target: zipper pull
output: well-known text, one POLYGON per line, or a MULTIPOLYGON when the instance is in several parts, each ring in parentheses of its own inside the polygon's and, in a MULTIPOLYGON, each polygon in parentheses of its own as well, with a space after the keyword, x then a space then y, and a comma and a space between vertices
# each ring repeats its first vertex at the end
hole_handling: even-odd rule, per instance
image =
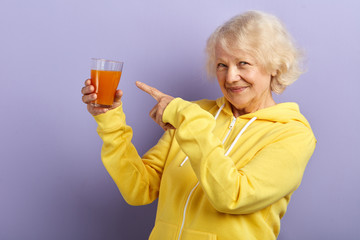
POLYGON ((235 116, 234 118, 233 116, 232 122, 230 124, 229 129, 232 129, 235 124, 236 120, 235 116))

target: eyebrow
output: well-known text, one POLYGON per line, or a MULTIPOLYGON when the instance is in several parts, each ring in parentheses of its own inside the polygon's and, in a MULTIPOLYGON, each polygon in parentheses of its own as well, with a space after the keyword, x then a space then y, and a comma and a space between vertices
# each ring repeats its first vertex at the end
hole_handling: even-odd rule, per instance
MULTIPOLYGON (((242 57, 233 56, 232 60, 233 59, 235 59, 235 62, 248 62, 253 64, 258 62, 253 57, 249 56, 240 56, 242 57)), ((218 57, 214 59, 216 60, 214 61, 219 62, 226 62, 223 58, 219 57, 218 57)))

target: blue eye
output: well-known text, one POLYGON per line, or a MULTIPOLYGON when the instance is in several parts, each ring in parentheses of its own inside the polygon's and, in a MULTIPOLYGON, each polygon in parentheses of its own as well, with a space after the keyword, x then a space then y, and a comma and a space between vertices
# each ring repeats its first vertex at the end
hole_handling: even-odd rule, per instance
POLYGON ((246 65, 250 64, 244 61, 240 61, 239 64, 241 66, 246 65))

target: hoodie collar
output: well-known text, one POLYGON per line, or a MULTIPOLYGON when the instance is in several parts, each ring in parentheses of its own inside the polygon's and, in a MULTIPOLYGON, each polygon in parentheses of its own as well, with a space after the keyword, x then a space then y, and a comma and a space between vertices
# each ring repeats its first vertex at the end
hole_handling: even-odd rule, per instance
MULTIPOLYGON (((285 103, 280 103, 270 107, 261 109, 255 112, 246 114, 239 116, 239 118, 246 119, 250 119, 256 116, 258 120, 265 120, 269 121, 285 123, 291 121, 298 121, 309 127, 311 127, 306 119, 300 112, 298 104, 293 102, 287 102, 285 103)), ((216 100, 216 103, 219 107, 225 104, 224 108, 223 108, 222 112, 229 116, 233 116, 231 105, 225 97, 221 97, 216 100)))
POLYGON ((221 111, 228 115, 231 116, 233 116, 232 109, 230 104, 228 100, 227 101, 225 97, 221 97, 216 100, 216 103, 219 108, 224 104, 225 104, 223 110, 221 111))

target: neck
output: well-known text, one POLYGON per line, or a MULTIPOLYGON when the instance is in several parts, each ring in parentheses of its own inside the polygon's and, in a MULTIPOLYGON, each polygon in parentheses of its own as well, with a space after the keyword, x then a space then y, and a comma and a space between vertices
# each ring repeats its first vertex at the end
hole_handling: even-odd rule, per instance
POLYGON ((246 107, 242 108, 237 108, 233 105, 230 103, 233 114, 236 118, 242 115, 255 112, 261 109, 262 109, 276 105, 276 103, 271 96, 271 99, 268 100, 261 104, 253 105, 255 106, 250 105, 246 107))

